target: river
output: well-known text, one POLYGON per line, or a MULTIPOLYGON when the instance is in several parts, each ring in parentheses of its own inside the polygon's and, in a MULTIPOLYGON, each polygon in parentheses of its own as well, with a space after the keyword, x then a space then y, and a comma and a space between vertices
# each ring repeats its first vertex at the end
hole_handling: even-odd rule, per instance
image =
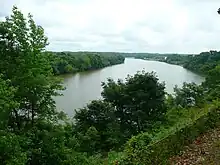
POLYGON ((148 72, 155 71, 160 81, 164 81, 166 84, 166 91, 172 94, 173 90, 173 86, 177 85, 181 87, 183 82, 194 82, 199 84, 204 81, 204 77, 203 77, 183 68, 184 67, 178 66, 156 61, 150 61, 130 58, 126 58, 124 63, 122 64, 112 66, 97 70, 92 71, 82 72, 75 74, 66 75, 62 76, 64 80, 64 85, 66 88, 66 90, 62 91, 63 96, 59 96, 55 98, 56 104, 58 110, 62 110, 68 114, 69 116, 73 116, 74 112, 74 109, 82 108, 83 107, 92 100, 99 99, 101 98, 101 90, 102 92, 101 82, 106 82, 107 78, 113 78, 114 80, 121 79, 125 79, 128 74, 133 75, 138 71, 144 70, 148 72))

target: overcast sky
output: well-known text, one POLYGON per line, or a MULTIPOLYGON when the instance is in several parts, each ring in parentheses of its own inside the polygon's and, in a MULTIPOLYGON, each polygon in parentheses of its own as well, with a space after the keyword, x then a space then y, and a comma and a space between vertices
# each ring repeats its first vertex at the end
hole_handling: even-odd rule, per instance
POLYGON ((49 40, 50 44, 47 49, 57 51, 109 51, 132 52, 151 52, 166 53, 170 52, 177 53, 198 53, 203 51, 216 50, 220 50, 220 15, 217 14, 217 10, 220 6, 220 0, 0 0, 0 20, 10 14, 13 5, 17 5, 21 11, 25 14, 29 12, 33 14, 36 22, 44 28, 49 40))

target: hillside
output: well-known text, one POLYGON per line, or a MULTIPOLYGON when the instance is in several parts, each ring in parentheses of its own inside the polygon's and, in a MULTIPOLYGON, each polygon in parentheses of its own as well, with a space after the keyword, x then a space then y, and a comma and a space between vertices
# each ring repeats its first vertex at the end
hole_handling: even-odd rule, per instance
MULTIPOLYGON (((188 160, 187 155, 195 155, 197 149, 205 149, 201 154, 205 152, 204 163, 208 163, 216 158, 206 152, 214 153, 218 151, 219 143, 217 139, 220 125, 220 52, 201 53, 197 56, 173 55, 169 58, 175 58, 175 63, 182 65, 188 69, 202 73, 206 76, 205 82, 199 85, 192 83, 183 83, 182 87, 174 87, 174 94, 168 94, 165 90, 166 84, 159 81, 157 73, 140 71, 133 75, 128 75, 125 81, 109 79, 101 85, 103 89, 101 94, 103 99, 93 100, 84 107, 75 112, 75 116, 71 119, 63 112, 57 111, 55 104, 54 97, 61 95, 59 91, 64 90, 61 80, 55 75, 100 68, 124 62, 124 57, 120 54, 82 52, 78 54, 68 52, 56 53, 46 52, 45 47, 49 44, 43 28, 35 23, 33 16, 29 14, 26 18, 17 7, 13 7, 12 15, 0 23, 0 125, 0 164, 5 165, 99 165, 107 164, 134 165, 152 165, 169 164, 169 161, 188 160), (175 157, 184 151, 181 157, 175 157), (184 149, 188 144, 190 149, 184 149), (215 131, 208 132, 216 127, 215 131), (208 138, 209 140, 203 143, 208 138)), ((195 161, 201 158, 196 156, 195 161)))
POLYGON ((181 165, 216 165, 220 164, 220 127, 218 127, 216 128, 211 130, 198 137, 193 143, 189 145, 184 147, 182 151, 180 152, 179 156, 175 156, 171 158, 170 159, 170 164, 181 165))

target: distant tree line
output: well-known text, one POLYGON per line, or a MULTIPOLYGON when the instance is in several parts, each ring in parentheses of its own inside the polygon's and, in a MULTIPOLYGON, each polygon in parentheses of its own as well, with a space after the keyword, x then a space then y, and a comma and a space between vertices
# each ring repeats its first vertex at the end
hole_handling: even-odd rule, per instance
POLYGON ((113 65, 120 64, 124 62, 125 57, 119 54, 115 53, 111 53, 105 52, 107 53, 91 52, 47 52, 45 53, 49 54, 49 58, 54 74, 58 75, 61 74, 72 73, 84 71, 97 69, 113 65))
POLYGON ((216 51, 210 51, 208 52, 203 52, 198 55, 193 56, 189 56, 187 61, 185 62, 183 66, 188 69, 197 72, 207 74, 210 70, 215 68, 216 66, 220 64, 220 52, 216 51))
POLYGON ((152 53, 132 53, 128 55, 123 55, 126 57, 133 57, 137 59, 151 60, 155 61, 166 62, 172 64, 181 65, 188 60, 188 56, 194 56, 190 54, 168 54, 164 53, 166 54, 152 53))
POLYGON ((167 58, 161 61, 172 64, 181 65, 185 68, 195 72, 204 74, 208 74, 209 71, 213 69, 218 65, 220 64, 220 52, 216 51, 211 51, 207 52, 203 52, 199 54, 195 55, 170 55, 166 57, 167 58))
POLYGON ((171 64, 180 65, 184 67, 185 68, 198 73, 204 74, 208 74, 208 72, 212 69, 213 69, 218 65, 220 64, 220 52, 218 51, 209 51, 207 52, 202 52, 199 54, 157 54, 143 53, 139 53, 133 54, 135 58, 148 60, 152 60, 164 62, 171 64))

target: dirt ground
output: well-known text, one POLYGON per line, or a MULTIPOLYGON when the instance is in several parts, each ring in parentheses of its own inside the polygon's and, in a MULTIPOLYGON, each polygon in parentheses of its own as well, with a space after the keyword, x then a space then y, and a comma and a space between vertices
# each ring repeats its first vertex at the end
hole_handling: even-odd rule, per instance
POLYGON ((188 146, 186 146, 180 154, 179 156, 175 156, 171 158, 170 159, 170 164, 173 165, 220 165, 220 127, 217 128, 212 130, 211 130, 200 136, 191 144, 188 146))

